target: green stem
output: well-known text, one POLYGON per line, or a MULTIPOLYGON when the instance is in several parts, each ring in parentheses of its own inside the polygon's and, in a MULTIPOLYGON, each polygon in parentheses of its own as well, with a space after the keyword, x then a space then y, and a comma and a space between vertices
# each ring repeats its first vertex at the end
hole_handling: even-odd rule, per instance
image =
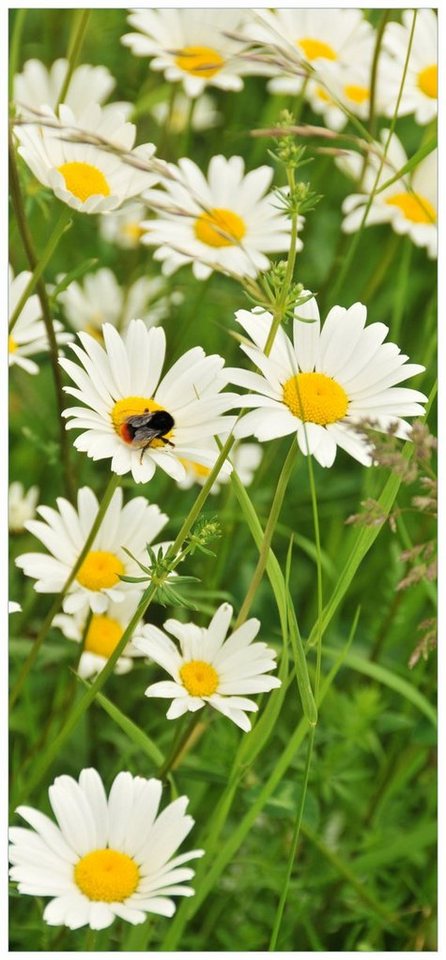
POLYGON ((15 10, 14 23, 11 41, 9 61, 9 95, 12 100, 13 97, 13 81, 18 68, 18 63, 19 53, 23 30, 27 9, 24 7, 15 10))
POLYGON ((37 284, 44 270, 51 258, 62 236, 71 226, 72 222, 70 208, 66 205, 64 205, 61 215, 40 258, 33 271, 30 279, 10 318, 8 330, 9 334, 11 334, 18 319, 27 300, 31 295, 37 284))
POLYGON ((352 261, 360 241, 365 224, 377 190, 386 159, 388 150, 394 131, 398 117, 399 107, 403 91, 411 52, 416 21, 418 11, 414 9, 414 14, 413 19, 402 77, 394 113, 391 122, 384 148, 373 186, 365 206, 361 223, 353 239, 341 269, 338 275, 332 294, 332 302, 336 304, 338 295, 341 290, 347 275, 351 267, 352 261))
POLYGON ((18 676, 16 683, 11 692, 10 701, 10 710, 13 707, 22 689, 28 675, 36 659, 53 621, 61 606, 64 598, 87 554, 101 525, 113 495, 119 484, 120 479, 117 475, 112 475, 100 504, 97 514, 81 552, 62 589, 56 596, 18 676))
MULTIPOLYGON (((378 63, 382 45, 382 41, 385 28, 390 16, 390 10, 384 10, 382 15, 376 32, 375 43, 371 72, 369 110, 369 123, 368 121, 369 132, 374 139, 376 130, 375 102, 376 96, 376 86, 378 71, 378 63)), ((368 151, 365 151, 363 165, 358 184, 358 189, 360 192, 366 171, 369 157, 368 151)))
MULTIPOLYGON (((273 345, 277 331, 283 320, 285 307, 290 286, 293 278, 297 249, 298 221, 298 211, 294 211, 291 220, 291 226, 290 249, 288 257, 287 266, 284 282, 280 297, 273 314, 273 318, 265 346, 264 351, 265 355, 269 356, 273 345)), ((288 182, 291 196, 295 189, 295 183, 294 170, 290 168, 287 171, 288 182)))
POLYGON ((312 456, 308 454, 307 458, 312 508, 314 532, 317 558, 317 623, 316 627, 317 639, 316 670, 315 685, 315 697, 317 702, 320 682, 322 647, 322 625, 323 603, 323 590, 322 573, 321 550, 320 531, 318 507, 316 486, 314 477, 313 462, 312 456))
MULTIPOLYGON (((39 782, 46 771, 58 754, 62 746, 109 677, 113 673, 116 663, 130 639, 137 625, 144 615, 156 595, 158 587, 163 584, 159 583, 151 583, 144 593, 138 606, 115 649, 94 681, 79 701, 75 703, 62 728, 49 746, 44 756, 40 758, 25 788, 27 796, 39 782)), ((208 478, 185 520, 174 542, 167 552, 164 579, 168 576, 170 564, 175 558, 196 520, 227 457, 235 439, 230 435, 224 445, 208 478)))
POLYGON ((76 11, 77 14, 70 39, 67 55, 68 65, 66 74, 57 100, 56 111, 59 104, 64 103, 69 87, 80 53, 84 39, 91 11, 88 9, 76 11))
POLYGON ((413 246, 411 239, 409 237, 405 237, 402 244, 398 272, 396 281, 390 329, 391 337, 394 342, 398 343, 402 320, 407 301, 407 288, 409 280, 413 246))
POLYGON ((296 442, 294 438, 286 458, 278 481, 259 554, 258 562, 248 590, 237 618, 235 628, 241 625, 246 619, 263 576, 267 563, 271 542, 281 509, 288 484, 296 461, 298 450, 296 442))
POLYGON ((177 767, 177 762, 183 754, 198 724, 203 722, 203 710, 193 714, 188 723, 183 733, 178 740, 175 741, 170 754, 157 772, 157 776, 161 779, 165 779, 168 773, 177 767))
POLYGON ((315 728, 311 728, 307 746, 307 751, 301 795, 296 817, 291 845, 290 852, 285 880, 277 910, 268 950, 272 952, 276 951, 278 938, 289 889, 293 869, 295 861, 307 791, 314 742, 315 728))
MULTIPOLYGON (((49 345, 49 354, 52 368, 57 405, 59 428, 59 439, 65 490, 67 496, 72 502, 74 498, 74 484, 70 467, 68 438, 64 419, 62 414, 64 409, 64 397, 62 387, 61 371, 58 361, 58 349, 54 326, 52 321, 46 288, 42 278, 37 281, 36 287, 41 304, 42 313, 49 345)), ((38 266, 38 259, 35 252, 25 213, 13 143, 10 137, 9 148, 9 162, 11 193, 15 215, 25 251, 31 270, 35 271, 38 266)))

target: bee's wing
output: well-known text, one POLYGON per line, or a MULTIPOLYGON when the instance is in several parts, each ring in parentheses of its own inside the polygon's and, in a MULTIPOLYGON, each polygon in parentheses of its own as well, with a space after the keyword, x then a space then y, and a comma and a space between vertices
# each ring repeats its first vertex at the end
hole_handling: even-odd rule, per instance
POLYGON ((133 440, 137 442, 149 441, 160 436, 160 431, 155 429, 150 428, 150 426, 142 424, 139 428, 136 429, 133 440))
POLYGON ((127 424, 132 427, 136 429, 149 425, 153 417, 153 413, 143 413, 143 414, 131 416, 127 418, 127 424))

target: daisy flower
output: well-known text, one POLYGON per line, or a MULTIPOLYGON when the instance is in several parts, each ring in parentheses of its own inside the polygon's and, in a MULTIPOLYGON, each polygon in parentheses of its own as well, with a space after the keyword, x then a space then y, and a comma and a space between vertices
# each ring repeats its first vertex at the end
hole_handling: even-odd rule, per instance
MULTIPOLYGON (((191 100, 183 94, 176 94, 172 111, 167 101, 154 104, 150 112, 160 126, 168 123, 168 132, 177 134, 183 132, 187 125, 191 106, 191 100)), ((191 130, 200 132, 214 127, 222 121, 222 116, 217 110, 213 99, 208 94, 203 94, 195 101, 191 122, 191 130)))
MULTIPOLYGON (((418 9, 416 22, 405 82, 399 108, 399 116, 413 113, 417 123, 424 125, 435 119, 437 114, 438 79, 437 58, 437 47, 438 23, 435 11, 431 9, 418 9)), ((408 49, 415 10, 403 10, 402 17, 403 23, 389 22, 384 33, 383 46, 394 59, 396 66, 388 115, 392 116, 399 91, 408 49)))
POLYGON ((100 216, 99 221, 99 230, 100 234, 107 242, 115 244, 123 249, 134 249, 139 246, 141 238, 144 233, 141 223, 146 217, 148 212, 147 206, 143 203, 130 201, 122 206, 119 210, 100 216))
MULTIPOLYGON (((368 120, 370 109, 370 86, 373 50, 371 48, 369 57, 346 67, 342 67, 330 61, 325 61, 317 68, 317 79, 309 79, 305 91, 305 96, 314 112, 323 116, 325 124, 328 128, 337 131, 343 129, 348 121, 348 113, 352 113, 364 121, 368 120)), ((385 116, 391 97, 389 90, 389 81, 393 73, 392 61, 382 51, 379 58, 375 89, 374 108, 376 116, 385 116)))
POLYGON ((338 67, 345 66, 350 67, 370 56, 374 41, 374 29, 363 17, 362 11, 354 9, 288 9, 274 10, 258 9, 253 11, 254 19, 245 27, 244 35, 249 39, 266 47, 273 54, 264 72, 270 74, 275 60, 277 64, 276 75, 269 81, 268 89, 274 93, 295 95, 299 93, 309 71, 317 71, 320 65, 327 62, 334 62, 338 67))
POLYGON ((10 878, 17 883, 20 894, 52 898, 45 908, 43 918, 51 926, 63 925, 75 930, 85 925, 97 930, 108 928, 116 917, 134 924, 145 922, 147 912, 169 917, 176 911, 172 896, 191 896, 195 892, 184 883, 193 877, 194 871, 183 864, 202 855, 205 851, 197 850, 173 856, 194 825, 194 821, 186 812, 188 797, 179 797, 158 813, 162 792, 162 781, 135 776, 128 772, 120 772, 114 780, 108 798, 101 777, 94 768, 81 770, 78 781, 67 775, 58 776, 49 789, 49 799, 57 823, 36 809, 26 806, 17 807, 17 812, 32 828, 10 827, 10 878))
POLYGON ((56 196, 75 210, 84 213, 103 213, 117 208, 126 200, 137 195, 157 182, 159 175, 137 168, 131 161, 149 165, 155 151, 153 143, 146 143, 134 148, 136 125, 125 122, 125 115, 117 111, 104 111, 98 104, 92 103, 76 116, 66 104, 59 107, 59 118, 49 111, 46 124, 35 124, 15 127, 15 133, 20 143, 18 151, 38 180, 45 186, 53 190, 56 196), (116 151, 125 152, 124 158, 95 142, 82 142, 83 138, 104 141, 116 151))
POLYGON ((240 41, 229 38, 228 34, 234 34, 239 30, 243 12, 239 10, 189 9, 149 10, 134 9, 129 16, 129 24, 139 32, 125 34, 122 38, 123 44, 129 47, 135 56, 151 58, 150 69, 163 72, 169 82, 182 81, 186 95, 193 98, 199 96, 208 84, 226 90, 237 91, 243 88, 242 75, 251 72, 249 65, 239 58, 245 47, 240 41))
POLYGON ((18 481, 14 481, 9 485, 8 498, 8 523, 9 531, 16 534, 24 531, 26 522, 34 518, 39 495, 39 490, 37 486, 31 486, 26 493, 22 483, 18 481))
MULTIPOLYGON (((21 73, 15 75, 13 83, 13 95, 18 116, 27 116, 48 106, 53 112, 57 106, 69 65, 66 59, 57 59, 48 69, 39 59, 31 59, 26 62, 21 73)), ((117 83, 105 66, 94 66, 83 64, 74 69, 64 101, 76 116, 84 110, 86 104, 95 103, 103 105, 117 83)), ((130 104, 115 104, 111 107, 122 109, 130 108, 130 104)))
MULTIPOLYGON (((366 226, 386 222, 390 223, 394 231, 399 234, 407 234, 417 246, 426 247, 429 258, 435 258, 437 251, 437 151, 433 151, 420 163, 411 174, 396 181, 386 188, 375 194, 367 215, 366 226)), ((346 215, 341 228, 347 233, 356 232, 362 221, 365 207, 376 180, 381 160, 371 152, 363 183, 363 192, 352 194, 345 198, 341 209, 346 215)), ((397 136, 393 133, 387 153, 387 159, 380 176, 377 189, 399 171, 407 162, 407 156, 397 136)), ((363 161, 357 153, 336 161, 342 170, 355 178, 359 179, 363 161)), ((381 134, 382 144, 386 142, 389 131, 383 130, 381 134)))
MULTIPOLYGON (((77 643, 84 643, 77 670, 79 676, 86 679, 96 676, 103 668, 114 651, 135 612, 142 595, 141 591, 130 591, 121 602, 111 602, 106 612, 100 614, 96 613, 89 618, 84 611, 78 611, 74 615, 60 614, 54 618, 53 625, 58 627, 66 638, 77 643), (84 633, 87 626, 85 640, 84 633)), ((134 658, 143 656, 130 641, 117 661, 114 672, 118 674, 125 674, 132 669, 134 658)))
POLYGON ((58 297, 68 321, 75 330, 84 330, 101 341, 102 337, 102 326, 106 321, 122 331, 126 329, 132 317, 139 316, 148 328, 167 315, 173 302, 178 304, 178 294, 170 298, 163 296, 165 292, 165 281, 161 278, 141 277, 125 289, 120 286, 113 272, 107 268, 101 268, 94 273, 86 275, 81 283, 73 281, 58 297))
MULTIPOLYGON (((122 490, 118 489, 114 493, 100 528, 63 601, 63 609, 67 614, 82 613, 90 608, 95 615, 105 613, 113 602, 122 603, 128 593, 135 590, 135 584, 120 580, 121 576, 139 577, 140 571, 137 561, 147 562, 146 545, 151 544, 165 525, 168 519, 155 504, 151 504, 143 497, 136 497, 124 506, 122 490), (128 556, 126 549, 130 550, 135 560, 128 556)), ((26 528, 47 547, 48 553, 26 553, 16 559, 17 566, 36 581, 35 590, 40 593, 59 593, 76 562, 98 512, 98 501, 92 490, 85 486, 78 493, 77 510, 64 498, 57 498, 57 509, 41 505, 36 512, 44 519, 27 521, 26 528)))
MULTIPOLYGON (((39 371, 39 367, 30 357, 36 354, 47 352, 49 348, 46 328, 42 318, 40 299, 37 294, 32 294, 26 301, 15 323, 8 340, 9 366, 16 365, 28 373, 36 375, 39 371)), ((9 317, 11 318, 32 277, 31 271, 23 271, 15 277, 11 265, 9 271, 9 317)), ((73 339, 72 335, 64 331, 62 324, 58 321, 53 321, 57 344, 66 344, 73 339)))
POLYGON ((262 373, 229 370, 232 381, 254 391, 240 399, 242 406, 256 408, 241 419, 235 430, 237 436, 255 435, 261 442, 295 433, 302 453, 313 455, 322 467, 333 465, 338 445, 365 466, 372 460, 367 445, 353 427, 366 417, 376 419, 379 430, 386 431, 391 423, 398 423, 397 436, 406 437, 410 425, 400 417, 422 415, 425 411, 420 404, 427 398, 418 391, 395 385, 423 371, 424 367, 417 364, 406 364, 407 358, 394 343, 383 343, 389 329, 383 323, 374 323, 365 328, 367 309, 358 302, 348 309, 336 306, 331 309, 321 331, 316 299, 312 298, 295 309, 293 343, 280 327, 268 358, 264 351, 273 317, 259 308, 238 311, 236 318, 252 340, 252 344, 243 344, 242 349, 262 373))
POLYGON ((80 363, 66 359, 59 361, 76 386, 63 388, 85 406, 66 409, 67 427, 83 430, 73 444, 95 460, 111 458, 111 470, 121 475, 130 472, 136 482, 149 482, 158 466, 178 481, 186 474, 180 458, 190 459, 190 444, 204 440, 201 447, 193 449, 193 458, 209 466, 213 461, 206 442, 209 438, 231 429, 234 418, 221 417, 222 413, 238 404, 238 395, 220 392, 228 381, 224 369, 224 360, 218 355, 206 356, 202 347, 195 347, 185 353, 161 379, 166 349, 166 340, 163 328, 147 328, 141 320, 132 320, 123 338, 110 323, 103 326, 104 348, 87 333, 78 334, 83 348, 73 344, 72 348, 80 363))
MULTIPOLYGON (((261 445, 254 443, 242 443, 235 446, 231 452, 230 459, 224 463, 217 480, 213 485, 210 492, 214 495, 218 493, 222 484, 228 484, 233 466, 242 484, 246 487, 251 484, 256 470, 260 464, 263 455, 261 445)), ((203 486, 210 473, 212 468, 190 460, 182 459, 186 470, 186 477, 177 484, 183 489, 189 489, 195 482, 203 486)), ((209 444, 213 452, 215 462, 221 450, 213 439, 209 444)))
POLYGON ((227 637, 233 610, 227 602, 217 609, 208 628, 201 628, 192 623, 185 624, 170 618, 163 626, 178 641, 179 647, 160 629, 150 624, 143 625, 140 636, 134 636, 135 646, 166 670, 172 676, 172 681, 163 681, 150 685, 145 692, 145 696, 173 699, 166 715, 168 719, 175 719, 188 711, 195 712, 208 703, 246 732, 252 728, 245 711, 256 712, 258 708, 255 702, 241 695, 270 691, 282 684, 277 677, 265 675, 276 667, 276 652, 264 643, 252 642, 259 632, 260 622, 252 617, 227 637))
MULTIPOLYGON (((255 276, 270 266, 267 254, 288 250, 290 238, 290 222, 281 211, 274 192, 267 193, 273 177, 273 169, 265 165, 245 174, 243 158, 236 156, 228 158, 218 155, 212 158, 209 165, 207 179, 193 161, 187 158, 180 159, 178 165, 168 164, 171 178, 163 180, 164 190, 152 190, 145 194, 148 203, 160 216, 141 225, 148 231, 141 240, 145 244, 158 247, 153 258, 162 261, 164 274, 171 274, 184 264, 193 263, 193 272, 197 279, 206 279, 214 269, 240 276, 255 276)), ((298 249, 302 249, 302 242, 298 240, 298 249)))

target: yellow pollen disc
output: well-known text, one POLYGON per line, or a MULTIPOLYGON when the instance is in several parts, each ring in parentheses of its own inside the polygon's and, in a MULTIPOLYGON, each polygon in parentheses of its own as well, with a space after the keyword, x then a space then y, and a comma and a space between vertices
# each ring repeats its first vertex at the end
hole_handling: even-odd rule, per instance
POLYGON ((435 209, 429 201, 421 195, 405 193, 398 193, 386 199, 386 204, 398 207, 402 212, 407 220, 416 223, 436 223, 437 218, 435 209))
POLYGON ((87 555, 80 568, 76 576, 77 581, 86 588, 93 591, 110 588, 116 585, 119 581, 119 576, 124 573, 124 566, 120 559, 113 553, 105 551, 91 551, 87 555))
POLYGON ((63 164, 57 168, 64 178, 66 189, 83 202, 85 202, 89 197, 97 195, 110 196, 110 188, 106 179, 102 172, 95 166, 86 163, 74 161, 63 164))
POLYGON ((103 343, 103 339, 102 330, 99 326, 95 326, 92 322, 86 325, 85 330, 88 334, 97 340, 98 342, 103 343))
POLYGON ((122 902, 132 895, 137 888, 140 877, 139 870, 133 859, 126 854, 109 848, 95 850, 82 857, 74 867, 74 879, 77 885, 84 895, 93 901, 110 902, 122 902))
POLYGON ((418 75, 417 81, 419 89, 427 96, 433 99, 436 99, 438 95, 438 72, 437 65, 434 64, 422 70, 418 75))
POLYGON ((242 218, 232 211, 222 208, 212 208, 209 213, 205 213, 198 218, 195 223, 194 228, 197 239, 207 245, 214 247, 222 247, 235 245, 243 238, 246 232, 246 226, 242 218))
POLYGON ((116 620, 105 615, 93 615, 90 622, 85 641, 85 650, 103 657, 107 658, 113 653, 123 634, 123 627, 116 620))
POLYGON ((182 458, 180 458, 180 461, 186 468, 191 470, 199 477, 207 478, 211 472, 211 468, 197 462, 182 458))
POLYGON ((215 49, 203 46, 187 46, 182 48, 175 60, 176 65, 182 70, 191 74, 196 77, 211 78, 220 71, 224 64, 224 60, 221 56, 215 49))
POLYGON ((141 226, 136 222, 132 222, 123 225, 122 230, 123 235, 132 241, 136 242, 143 236, 144 232, 141 226))
POLYGON ((218 674, 212 665, 206 662, 199 660, 192 660, 182 666, 180 670, 180 676, 183 683, 188 692, 192 696, 202 697, 211 695, 217 690, 219 679, 218 674))
POLYGON ((297 45, 301 47, 307 60, 312 61, 319 58, 330 60, 337 60, 337 55, 331 46, 326 43, 315 38, 302 38, 297 41, 297 45))
POLYGON ((348 99, 356 104, 362 104, 369 99, 370 92, 368 88, 358 85, 346 85, 344 88, 344 93, 347 98, 348 99))
POLYGON ((17 349, 18 345, 14 338, 10 335, 9 334, 8 341, 8 352, 11 353, 15 352, 17 349))
POLYGON ((324 88, 320 86, 319 85, 316 89, 316 93, 320 100, 321 99, 323 102, 328 103, 333 103, 333 99, 332 98, 324 88))
MULTIPOLYGON (((111 416, 114 428, 122 440, 131 446, 132 440, 126 430, 126 422, 129 417, 141 415, 145 413, 151 413, 166 409, 150 398, 131 396, 122 399, 116 402, 111 412, 111 416)), ((149 447, 159 447, 164 448, 165 446, 162 440, 155 438, 150 441, 149 447)), ((173 432, 170 431, 164 435, 169 439, 173 436, 173 432)))
POLYGON ((290 378, 283 386, 283 400, 293 414, 303 421, 324 425, 330 424, 342 419, 346 414, 349 402, 346 392, 336 381, 322 373, 310 372, 298 374, 290 378))

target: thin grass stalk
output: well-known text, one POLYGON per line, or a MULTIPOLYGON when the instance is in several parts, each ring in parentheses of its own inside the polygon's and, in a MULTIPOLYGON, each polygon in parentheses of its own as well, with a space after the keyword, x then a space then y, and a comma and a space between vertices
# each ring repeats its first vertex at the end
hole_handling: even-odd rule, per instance
POLYGON ((75 69, 79 58, 85 35, 91 11, 90 9, 85 9, 76 12, 67 54, 68 65, 67 70, 58 98, 56 108, 62 103, 64 103, 70 84, 75 69))
POLYGON ((391 121, 388 134, 374 183, 365 207, 361 223, 353 239, 337 278, 332 295, 333 302, 336 302, 338 295, 341 290, 352 263, 353 259, 362 236, 370 209, 376 193, 381 175, 386 159, 391 138, 394 132, 398 116, 399 107, 404 88, 412 46, 418 10, 414 10, 414 14, 412 24, 402 77, 400 85, 394 113, 391 121))
POLYGON ((96 517, 83 547, 61 591, 57 594, 27 657, 22 667, 15 685, 11 692, 9 704, 11 710, 19 696, 29 673, 33 666, 54 619, 61 607, 65 596, 84 560, 102 523, 113 495, 120 482, 120 477, 113 474, 110 479, 101 501, 96 517))
MULTIPOLYGON (((64 409, 64 397, 62 387, 61 371, 58 360, 58 347, 47 294, 45 285, 41 277, 37 282, 36 286, 41 305, 42 313, 49 345, 49 353, 53 375, 59 426, 59 440, 65 491, 69 500, 74 501, 74 481, 71 473, 68 438, 62 413, 64 409)), ((10 136, 9 147, 9 162, 11 193, 13 205, 18 227, 29 264, 33 272, 38 266, 38 261, 25 213, 13 143, 10 136)))
POLYGON ((14 10, 14 24, 12 32, 9 60, 9 95, 12 100, 13 94, 13 81, 18 69, 18 64, 20 48, 27 9, 25 7, 14 10))
POLYGON ((70 229, 72 223, 70 209, 66 204, 64 207, 47 244, 33 271, 30 279, 9 320, 8 331, 11 334, 26 302, 33 292, 45 268, 51 259, 63 234, 70 229))

